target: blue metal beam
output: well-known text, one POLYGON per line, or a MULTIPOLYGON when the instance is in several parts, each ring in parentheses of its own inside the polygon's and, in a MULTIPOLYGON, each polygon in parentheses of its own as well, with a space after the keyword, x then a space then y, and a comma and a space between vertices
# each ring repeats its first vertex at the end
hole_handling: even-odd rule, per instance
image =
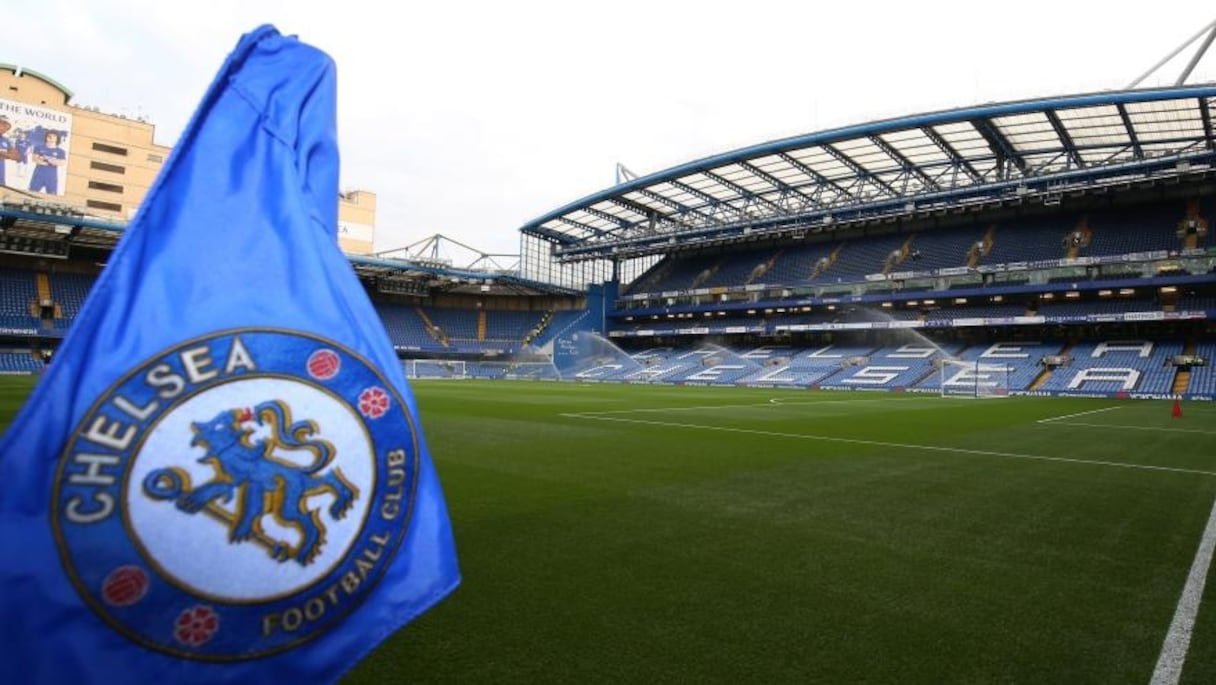
POLYGON ((701 171, 741 161, 809 147, 818 144, 885 132, 982 119, 989 121, 992 117, 1054 109, 1150 102, 1174 99, 1216 97, 1216 84, 1201 85, 1055 97, 941 111, 838 128, 757 145, 702 159, 630 181, 570 203, 526 224, 525 228, 543 223, 562 214, 619 194, 623 194, 701 171))

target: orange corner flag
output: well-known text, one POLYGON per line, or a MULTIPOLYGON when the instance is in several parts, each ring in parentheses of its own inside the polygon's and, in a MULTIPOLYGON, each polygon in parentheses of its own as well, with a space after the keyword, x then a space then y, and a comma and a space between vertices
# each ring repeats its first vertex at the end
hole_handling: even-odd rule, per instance
POLYGON ((1182 418, 1182 411, 1180 399, 1175 398, 1171 414, 1173 418, 1182 418))

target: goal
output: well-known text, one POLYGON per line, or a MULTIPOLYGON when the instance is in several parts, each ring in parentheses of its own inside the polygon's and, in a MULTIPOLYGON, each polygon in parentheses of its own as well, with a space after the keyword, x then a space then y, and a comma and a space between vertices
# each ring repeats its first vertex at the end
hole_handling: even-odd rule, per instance
POLYGON ((939 371, 940 377, 940 392, 943 397, 972 398, 1003 398, 1009 396, 1009 381, 1010 367, 1003 363, 987 363, 979 361, 947 360, 941 360, 939 371))
POLYGON ((466 364, 465 360, 450 360, 411 359, 404 361, 406 376, 411 379, 423 378, 432 379, 464 379, 468 377, 466 364))

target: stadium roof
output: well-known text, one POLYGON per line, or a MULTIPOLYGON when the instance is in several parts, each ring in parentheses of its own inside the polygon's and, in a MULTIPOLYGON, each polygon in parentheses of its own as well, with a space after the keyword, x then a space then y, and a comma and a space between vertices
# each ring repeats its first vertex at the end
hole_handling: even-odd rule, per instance
MULTIPOLYGON (((78 208, 56 202, 10 187, 0 186, 0 253, 54 259, 76 258, 89 251, 99 260, 106 260, 127 227, 127 222, 111 218, 91 216, 78 208)), ((438 262, 391 255, 347 255, 347 259, 361 279, 374 283, 380 292, 423 296, 434 293, 456 293, 480 295, 578 295, 578 290, 522 277, 517 267, 508 269, 471 266, 462 268, 438 262)))
POLYGON ((660 252, 682 243, 810 229, 827 230, 851 220, 928 211, 932 208, 1053 193, 1161 176, 1211 171, 1216 157, 1212 118, 1216 84, 1120 91, 993 104, 878 121, 769 142, 702 159, 622 183, 555 210, 521 227, 521 232, 554 243, 554 254, 565 260, 635 256, 660 252))

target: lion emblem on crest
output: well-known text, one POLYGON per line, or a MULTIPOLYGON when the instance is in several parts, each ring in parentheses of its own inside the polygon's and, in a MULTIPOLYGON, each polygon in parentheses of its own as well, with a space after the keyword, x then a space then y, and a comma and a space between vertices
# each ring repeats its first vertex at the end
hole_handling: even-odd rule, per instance
POLYGON ((357 488, 344 478, 338 467, 328 468, 336 455, 332 443, 316 437, 318 426, 313 420, 294 421, 289 407, 282 400, 271 400, 250 408, 223 410, 209 420, 189 424, 194 435, 191 445, 204 447, 206 453, 197 460, 215 470, 213 478, 192 488, 188 471, 175 467, 152 470, 144 480, 144 491, 156 500, 172 500, 179 510, 192 514, 203 512, 226 525, 231 543, 251 541, 266 548, 271 557, 280 562, 292 560, 306 567, 320 554, 327 538, 321 508, 311 506, 309 499, 324 492, 334 496, 327 513, 335 520, 342 520, 360 494, 357 488), (296 531, 300 535, 297 543, 276 539, 263 529, 263 516, 271 514, 279 525, 296 531), (232 509, 219 506, 236 500, 232 509))

